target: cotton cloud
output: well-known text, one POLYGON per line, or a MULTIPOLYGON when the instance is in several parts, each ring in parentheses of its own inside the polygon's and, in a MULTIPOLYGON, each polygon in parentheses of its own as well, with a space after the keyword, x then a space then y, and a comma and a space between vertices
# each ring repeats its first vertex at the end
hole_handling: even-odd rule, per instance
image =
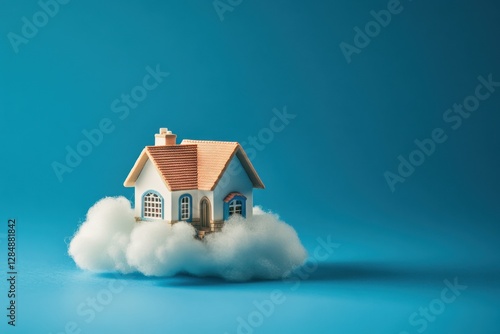
POLYGON ((69 253, 79 267, 86 270, 101 272, 119 271, 123 273, 140 272, 148 276, 172 276, 179 273, 187 273, 200 276, 218 276, 229 280, 242 281, 255 278, 272 279, 279 279, 287 272, 305 261, 307 254, 294 229, 280 220, 278 216, 264 211, 258 207, 254 208, 254 216, 249 219, 234 217, 227 222, 221 232, 208 234, 202 242, 194 238, 195 230, 189 223, 181 222, 172 225, 160 222, 135 222, 134 213, 129 201, 123 197, 102 199, 89 210, 86 221, 82 224, 69 244, 69 253))

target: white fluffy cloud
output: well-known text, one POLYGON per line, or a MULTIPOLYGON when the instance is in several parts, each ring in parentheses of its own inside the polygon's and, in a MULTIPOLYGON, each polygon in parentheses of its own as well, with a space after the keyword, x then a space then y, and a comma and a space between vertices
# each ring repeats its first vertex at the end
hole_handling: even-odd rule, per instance
POLYGON ((181 272, 201 276, 218 276, 230 280, 244 281, 254 278, 279 279, 287 272, 305 261, 307 254, 294 229, 282 221, 275 215, 256 207, 252 218, 246 219, 235 217, 228 221, 221 232, 208 234, 202 242, 194 238, 195 230, 190 224, 182 222, 172 225, 163 222, 135 222, 134 213, 128 200, 122 197, 102 199, 89 210, 86 221, 82 224, 69 244, 69 253, 79 267, 86 270, 101 272, 117 271, 127 273, 137 271, 149 276, 171 276, 181 272))

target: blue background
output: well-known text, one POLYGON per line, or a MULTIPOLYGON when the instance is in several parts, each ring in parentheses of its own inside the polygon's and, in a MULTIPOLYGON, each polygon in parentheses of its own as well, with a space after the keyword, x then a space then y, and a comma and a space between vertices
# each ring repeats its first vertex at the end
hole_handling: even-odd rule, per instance
MULTIPOLYGON (((387 1, 243 1, 220 19, 211 1, 71 1, 15 53, 6 34, 21 33, 23 15, 31 19, 40 8, 36 1, 3 0, 0 15, 0 148, 2 181, 0 195, 1 270, 5 278, 5 238, 7 218, 18 219, 18 327, 7 328, 5 315, 1 314, 1 331, 24 333, 60 333, 71 320, 85 333, 131 332, 166 333, 236 333, 238 317, 246 318, 255 308, 252 302, 267 299, 275 288, 284 291, 286 298, 254 333, 337 333, 418 333, 407 318, 439 297, 446 278, 469 286, 424 332, 428 333, 496 333, 500 332, 499 250, 499 150, 500 92, 495 92, 455 131, 441 118, 447 109, 474 93, 480 75, 500 81, 500 50, 498 40, 500 7, 493 1, 402 1, 403 10, 348 64, 339 47, 340 42, 353 43, 355 26, 362 27, 372 19, 369 11, 387 8, 387 1), (294 290, 285 281, 231 284, 217 279, 118 277, 128 285, 89 324, 76 311, 78 305, 107 287, 115 277, 81 272, 66 254, 67 243, 89 208, 101 197, 123 195, 132 199, 132 190, 121 186, 143 146, 152 144, 159 127, 169 127, 182 138, 246 141, 270 125, 274 108, 297 115, 252 161, 268 189, 255 191, 255 203, 274 211, 295 228, 310 254, 316 249, 318 237, 331 239, 342 245, 294 290), (435 127, 443 128, 449 138, 392 193, 383 175, 387 171, 397 172, 399 154, 407 157, 416 148, 413 140, 428 138, 435 127), (60 182, 52 168, 53 161, 64 163, 67 145, 74 148, 84 137, 81 131, 95 129, 103 118, 112 119, 115 129, 60 182), (123 121, 110 109, 113 101, 142 82, 147 66, 157 66, 171 74, 123 121)), ((6 282, 2 279, 0 294, 1 310, 6 306, 6 282)))

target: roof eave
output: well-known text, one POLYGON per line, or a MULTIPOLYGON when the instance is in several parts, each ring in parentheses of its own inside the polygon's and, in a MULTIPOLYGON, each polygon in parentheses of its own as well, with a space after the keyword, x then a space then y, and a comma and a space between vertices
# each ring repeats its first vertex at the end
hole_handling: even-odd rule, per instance
POLYGON ((241 155, 242 159, 240 159, 241 164, 242 162, 243 167, 249 176, 253 184, 253 187, 259 189, 265 189, 265 186, 261 179, 250 160, 241 145, 238 144, 238 147, 236 153, 239 159, 241 155))
POLYGON ((162 175, 154 159, 150 154, 146 146, 143 150, 140 155, 129 174, 124 183, 124 187, 135 187, 136 182, 145 165, 148 160, 151 160, 156 169, 167 188, 171 191, 171 187, 162 175))
POLYGON ((139 156, 131 170, 128 175, 124 183, 125 188, 126 187, 134 187, 137 179, 144 166, 148 159, 148 156, 146 152, 146 149, 143 149, 143 150, 139 156))
POLYGON ((157 172, 162 180, 169 191, 172 191, 172 188, 168 182, 163 175, 158 165, 153 156, 152 156, 146 146, 145 150, 148 157, 150 159, 154 166, 157 172))

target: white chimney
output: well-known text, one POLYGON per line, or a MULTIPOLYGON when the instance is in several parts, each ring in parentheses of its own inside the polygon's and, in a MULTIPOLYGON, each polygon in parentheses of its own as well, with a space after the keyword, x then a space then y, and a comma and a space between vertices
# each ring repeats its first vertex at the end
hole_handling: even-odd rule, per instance
POLYGON ((159 133, 155 135, 155 146, 172 146, 176 145, 176 137, 178 137, 166 128, 160 128, 159 133))

